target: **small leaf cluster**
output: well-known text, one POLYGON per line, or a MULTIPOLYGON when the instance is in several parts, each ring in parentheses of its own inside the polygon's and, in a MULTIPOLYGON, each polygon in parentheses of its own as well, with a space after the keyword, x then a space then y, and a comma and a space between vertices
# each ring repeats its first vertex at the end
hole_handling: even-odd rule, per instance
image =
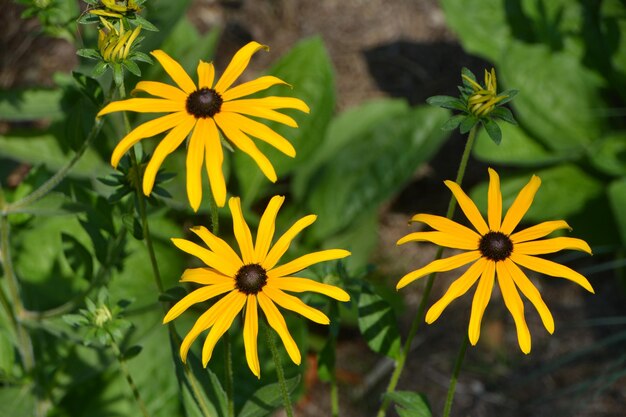
POLYGON ((77 6, 71 2, 59 0, 18 0, 17 2, 25 6, 20 16, 22 19, 35 18, 38 20, 44 33, 51 36, 65 39, 69 41, 74 41, 74 30, 69 27, 74 21, 74 16, 78 13, 77 6))
POLYGON ((112 307, 109 304, 109 295, 106 288, 101 288, 98 293, 95 300, 88 298, 85 299, 86 309, 80 309, 78 314, 69 314, 62 316, 65 322, 73 327, 86 330, 82 337, 85 346, 96 346, 105 347, 115 345, 124 337, 125 333, 131 326, 131 322, 123 318, 123 312, 130 302, 123 300, 112 307))
POLYGON ((137 76, 141 76, 141 71, 136 62, 144 62, 152 64, 152 59, 146 54, 138 50, 143 38, 139 32, 144 29, 152 31, 159 30, 153 25, 138 14, 142 1, 127 1, 123 6, 112 0, 101 1, 91 0, 85 0, 92 7, 79 18, 78 22, 82 24, 98 23, 98 48, 89 48, 79 49, 76 53, 80 56, 98 61, 92 71, 93 76, 102 76, 110 67, 116 85, 122 85, 124 69, 137 76))
POLYGON ((510 110, 502 106, 512 100, 517 93, 517 90, 507 90, 498 94, 495 70, 485 71, 485 82, 481 87, 474 74, 468 68, 462 68, 462 85, 458 87, 460 93, 459 97, 439 95, 428 98, 427 102, 431 105, 462 112, 451 117, 442 126, 442 130, 454 130, 458 127, 462 135, 467 133, 480 122, 487 132, 490 138, 497 144, 501 143, 502 134, 496 120, 501 120, 516 125, 517 123, 510 110))

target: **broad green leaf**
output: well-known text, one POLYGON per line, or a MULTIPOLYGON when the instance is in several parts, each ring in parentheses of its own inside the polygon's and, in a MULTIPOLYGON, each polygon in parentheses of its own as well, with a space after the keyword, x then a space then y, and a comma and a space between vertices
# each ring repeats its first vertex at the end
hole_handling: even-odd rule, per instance
POLYGON ((563 52, 554 52, 545 46, 514 43, 508 48, 506 56, 500 67, 501 78, 507 86, 519 88, 520 92, 512 103, 519 121, 538 139, 546 146, 564 155, 575 156, 580 154, 592 143, 600 137, 604 128, 603 122, 594 111, 604 106, 599 94, 601 80, 590 71, 581 65, 576 58, 563 52))
POLYGON ((623 246, 626 246, 626 212, 623 207, 626 207, 626 178, 623 178, 610 184, 608 188, 608 194, 613 214, 616 220, 618 226, 618 230, 623 246))
POLYGON ((621 176, 626 175, 626 130, 608 135, 597 142, 597 148, 592 151, 590 159, 596 169, 610 175, 621 176))
MULTIPOLYGON (((327 126, 334 111, 335 103, 334 74, 330 59, 321 38, 317 37, 302 41, 278 61, 268 73, 290 84, 291 88, 286 86, 276 86, 264 91, 261 96, 278 96, 297 97, 304 101, 310 108, 309 114, 294 110, 280 111, 293 117, 300 127, 294 128, 272 122, 262 122, 291 142, 296 150, 296 158, 290 158, 259 140, 255 141, 261 151, 266 155, 273 165, 279 178, 283 178, 315 155, 324 138, 327 126)), ((252 204, 258 196, 263 195, 263 189, 271 184, 251 158, 237 149, 234 155, 234 166, 241 189, 242 200, 248 205, 252 204)))
POLYGON ((496 145, 500 145, 502 138, 502 134, 501 130, 499 126, 496 122, 491 119, 487 119, 482 121, 483 126, 491 139, 496 145))
POLYGON ((358 325, 361 333, 370 348, 376 352, 396 359, 400 351, 400 347, 401 341, 395 315, 390 304, 374 291, 368 285, 364 285, 358 299, 358 325))
POLYGON ((313 232, 316 239, 323 239, 351 224, 355 218, 364 213, 374 210, 404 187, 418 167, 429 160, 448 136, 439 128, 449 115, 447 111, 438 108, 423 106, 400 115, 389 117, 381 121, 362 134, 358 141, 354 140, 336 152, 334 156, 321 166, 312 177, 313 181, 306 192, 310 212, 318 214, 318 219, 313 232))
POLYGON ((42 119, 53 120, 57 120, 63 118, 63 112, 61 108, 61 99, 63 95, 63 90, 59 89, 37 89, 19 90, 11 89, 9 90, 0 91, 0 119, 11 121, 25 121, 42 119))
MULTIPOLYGON (((237 417, 263 417, 268 415, 282 404, 282 398, 279 383, 274 383, 265 386, 256 391, 252 397, 246 402, 237 417)), ((300 382, 300 375, 286 380, 287 391, 290 393, 294 391, 300 382)))
POLYGON ((499 145, 495 144, 488 136, 487 132, 481 129, 479 132, 473 151, 474 156, 479 159, 488 162, 511 165, 526 166, 539 166, 558 161, 563 158, 556 153, 549 151, 546 147, 529 136, 527 132, 520 127, 505 123, 501 123, 500 127, 502 131, 502 140, 499 145))
MULTIPOLYGON (((501 178, 501 186, 503 201, 503 213, 508 209, 520 191, 529 181, 533 172, 541 179, 542 184, 535 196, 533 203, 522 220, 526 222, 538 222, 550 220, 566 219, 582 211, 586 204, 603 193, 603 186, 601 182, 590 176, 575 165, 567 164, 539 170, 521 175, 501 178)), ((487 202, 487 192, 488 184, 485 182, 473 189, 470 195, 483 214, 486 214, 487 202)))
POLYGON ((396 404, 396 410, 400 417, 432 417, 430 406, 425 396, 411 391, 396 391, 394 392, 386 393, 384 396, 392 401, 396 404))
POLYGON ((397 99, 377 99, 358 105, 343 112, 332 119, 325 134, 323 141, 309 159, 303 161, 294 174, 292 189, 296 197, 300 200, 307 198, 309 189, 309 183, 313 180, 317 169, 333 159, 337 152, 353 143, 359 143, 365 135, 379 124, 392 117, 399 117, 408 113, 410 109, 406 101, 397 99))
POLYGON ((36 415, 36 398, 29 385, 25 385, 21 387, 4 387, 0 388, 0 417, 31 417, 36 415))
MULTIPOLYGON (((65 215, 84 211, 84 207, 79 204, 74 202, 63 193, 52 191, 39 200, 27 205, 19 205, 7 211, 11 214, 30 214, 40 216, 46 216, 65 215)), ((25 197, 29 194, 20 195, 21 197, 25 197)), ((30 187, 30 193, 34 190, 30 187)))
MULTIPOLYGON (((8 377, 12 376, 13 370, 16 364, 15 349, 11 335, 8 330, 8 327, 4 328, 0 328, 0 378, 4 377, 8 377)), ((0 323, 4 325, 3 320, 0 319, 0 323)))

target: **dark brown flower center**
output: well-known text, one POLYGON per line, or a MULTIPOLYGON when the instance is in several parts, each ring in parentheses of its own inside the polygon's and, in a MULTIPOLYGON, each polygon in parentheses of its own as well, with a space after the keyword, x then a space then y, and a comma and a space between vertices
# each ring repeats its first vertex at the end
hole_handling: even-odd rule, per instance
POLYGON ((223 100, 219 93, 212 89, 207 88, 203 88, 193 92, 187 97, 186 106, 187 112, 197 118, 203 118, 212 117, 220 111, 223 100))
POLYGON ((513 243, 508 236, 500 232, 490 231, 481 237, 479 244, 479 249, 483 257, 493 261, 501 261, 507 259, 511 254, 513 250, 513 243))
POLYGON ((241 267, 235 276, 236 288, 240 291, 246 294, 256 294, 267 284, 267 275, 264 268, 257 264, 249 264, 241 267))

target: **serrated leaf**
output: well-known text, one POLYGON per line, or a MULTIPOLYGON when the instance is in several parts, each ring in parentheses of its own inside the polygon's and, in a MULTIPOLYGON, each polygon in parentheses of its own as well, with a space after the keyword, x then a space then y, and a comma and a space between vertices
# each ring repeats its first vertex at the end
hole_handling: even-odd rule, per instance
POLYGON ((77 276, 82 277, 88 281, 91 281, 93 276, 93 258, 91 253, 73 236, 63 232, 61 235, 64 256, 71 268, 77 276))
POLYGON ((397 404, 396 409, 400 417, 432 417, 432 414, 429 403, 424 395, 409 391, 394 391, 396 392, 385 393, 384 396, 397 404))
POLYGON ((499 145, 502 139, 502 133, 500 128, 496 122, 488 118, 481 121, 487 132, 492 141, 497 145, 499 145))
POLYGON ((400 347, 401 343, 400 336, 395 315, 389 303, 377 294, 368 286, 364 286, 358 300, 358 326, 361 333, 370 348, 374 351, 392 358, 397 358, 400 352, 400 347))
MULTIPOLYGON (((252 397, 246 402, 237 417, 263 417, 268 415, 282 404, 282 397, 279 383, 274 383, 265 386, 256 391, 252 397)), ((300 376, 299 375, 285 381, 288 392, 290 393, 294 391, 300 382, 300 376)))

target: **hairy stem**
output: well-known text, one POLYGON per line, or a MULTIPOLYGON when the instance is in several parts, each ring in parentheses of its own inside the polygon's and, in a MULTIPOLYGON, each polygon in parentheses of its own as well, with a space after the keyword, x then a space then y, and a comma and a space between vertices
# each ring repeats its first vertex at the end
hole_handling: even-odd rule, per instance
POLYGON ((454 396, 457 382, 460 371, 469 342, 467 334, 465 334, 463 341, 458 353, 455 363, 448 390, 444 408, 443 417, 449 417, 452 406, 454 396))
MULTIPOLYGON (((414 338, 421 323, 423 322, 426 305, 430 295, 436 273, 431 273, 428 277, 425 285, 424 292, 418 307, 418 311, 412 323, 408 334, 399 356, 396 361, 396 365, 385 393, 389 393, 394 392, 405 365, 414 338)), ((460 185, 464 177, 468 162, 478 129, 478 124, 470 130, 464 151, 459 166, 455 182, 460 185)), ((377 413, 377 417, 384 417, 390 402, 389 398, 385 397, 377 413)), ((448 207, 446 218, 450 219, 453 217, 457 202, 455 198, 451 197, 448 207)), ((436 253, 435 260, 441 259, 444 249, 440 247, 436 253)))
POLYGON ((275 365, 282 398, 286 413, 288 417, 293 417, 293 411, 290 397, 289 392, 287 388, 284 373, 279 354, 277 350, 273 334, 271 332, 269 325, 265 324, 264 326, 266 338, 267 343, 271 351, 272 355, 275 365))

